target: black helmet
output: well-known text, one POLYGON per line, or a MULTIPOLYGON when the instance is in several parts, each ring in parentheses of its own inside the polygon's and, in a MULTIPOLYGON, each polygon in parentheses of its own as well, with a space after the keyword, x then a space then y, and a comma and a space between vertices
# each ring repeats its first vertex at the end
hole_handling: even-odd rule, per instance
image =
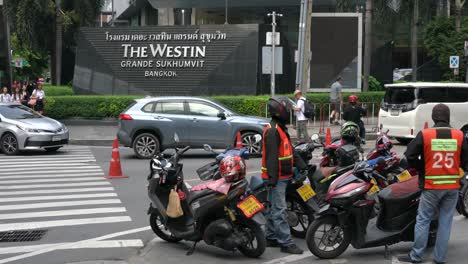
POLYGON ((289 121, 290 113, 294 105, 294 103, 292 100, 285 96, 275 96, 270 98, 267 104, 268 113, 272 116, 271 117, 283 123, 287 123, 289 121))

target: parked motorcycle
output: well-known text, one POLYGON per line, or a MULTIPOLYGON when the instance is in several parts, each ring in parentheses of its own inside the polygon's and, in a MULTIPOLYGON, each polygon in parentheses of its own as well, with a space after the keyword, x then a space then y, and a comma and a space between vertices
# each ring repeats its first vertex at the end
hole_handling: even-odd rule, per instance
POLYGON ((148 212, 150 216, 150 224, 153 231, 162 239, 169 242, 177 242, 181 240, 194 241, 193 246, 187 254, 192 254, 197 243, 202 240, 211 245, 230 251, 237 249, 246 256, 253 258, 258 257, 264 253, 266 246, 266 240, 261 226, 266 223, 263 215, 258 213, 263 209, 262 205, 248 190, 248 183, 246 179, 241 179, 231 184, 226 195, 211 189, 206 189, 199 191, 190 191, 185 182, 182 170, 183 165, 180 161, 180 156, 191 147, 187 147, 181 150, 176 149, 174 154, 167 156, 159 154, 150 161, 151 172, 148 178, 148 193, 151 203, 148 212), (177 218, 170 218, 165 211, 169 203, 168 199, 170 192, 176 187, 180 199, 183 215, 177 218))
MULTIPOLYGON (((314 221, 309 227, 306 238, 308 248, 315 256, 325 259, 330 259, 338 257, 347 249, 350 244, 357 249, 385 246, 387 256, 387 246, 402 241, 414 241, 414 228, 421 191, 419 189, 417 177, 413 177, 405 181, 393 184, 378 192, 375 182, 376 172, 367 162, 359 162, 353 170, 339 177, 331 184, 325 200, 328 204, 321 208, 314 221), (375 194, 380 202, 380 208, 377 217, 373 217, 376 202, 375 194)), ((430 229, 429 245, 434 245, 437 231, 437 224, 434 220, 430 229)))

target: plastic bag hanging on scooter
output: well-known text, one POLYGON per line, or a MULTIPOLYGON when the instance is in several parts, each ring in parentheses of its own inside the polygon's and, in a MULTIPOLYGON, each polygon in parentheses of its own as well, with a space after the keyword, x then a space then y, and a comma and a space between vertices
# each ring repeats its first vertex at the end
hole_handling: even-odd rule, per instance
POLYGON ((169 199, 168 205, 166 211, 167 216, 173 218, 177 218, 183 216, 184 214, 183 210, 181 206, 179 195, 176 190, 177 187, 175 185, 174 189, 171 189, 171 191, 169 195, 169 199))

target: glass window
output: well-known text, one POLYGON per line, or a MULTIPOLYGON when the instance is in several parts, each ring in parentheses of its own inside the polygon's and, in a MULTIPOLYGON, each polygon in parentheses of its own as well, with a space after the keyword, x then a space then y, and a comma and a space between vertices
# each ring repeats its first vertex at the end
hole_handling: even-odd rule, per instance
POLYGON ((150 113, 154 111, 154 109, 155 103, 153 102, 146 104, 142 109, 143 112, 150 113))
POLYGON ((184 103, 182 102, 158 102, 156 106, 155 112, 157 113, 172 114, 185 114, 184 107, 184 103))
POLYGON ((215 107, 204 103, 198 102, 189 102, 190 114, 193 115, 209 116, 213 117, 217 117, 217 116, 220 111, 221 110, 215 107))
POLYGON ((7 105, 3 106, 0 106, 0 114, 9 119, 24 119, 37 118, 41 118, 42 116, 35 112, 31 109, 24 106, 18 105, 7 105))
POLYGON ((145 16, 146 20, 146 25, 158 25, 158 10, 154 8, 149 4, 148 4, 146 8, 146 12, 145 16))
POLYGON ((421 100, 421 103, 432 103, 443 102, 447 102, 447 88, 439 87, 433 87, 429 88, 425 88, 419 89, 418 98, 418 100, 421 100))
POLYGON ((188 8, 175 8, 174 11, 174 15, 175 25, 191 25, 191 23, 192 9, 188 8))
POLYGON ((415 99, 415 88, 409 87, 406 87, 402 88, 388 88, 385 94, 384 101, 385 103, 392 104, 401 104, 410 103, 414 101, 415 99))
POLYGON ((468 88, 448 88, 448 102, 455 102, 453 103, 462 102, 468 102, 468 88))

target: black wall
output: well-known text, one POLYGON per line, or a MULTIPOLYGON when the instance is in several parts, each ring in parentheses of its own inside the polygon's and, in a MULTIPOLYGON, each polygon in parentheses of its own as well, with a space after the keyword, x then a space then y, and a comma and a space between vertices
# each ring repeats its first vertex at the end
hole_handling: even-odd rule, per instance
POLYGON ((202 25, 198 26, 159 26, 137 27, 87 28, 81 28, 78 37, 78 45, 73 85, 76 93, 102 94, 183 95, 251 94, 257 94, 258 49, 259 29, 258 25, 202 25), (157 45, 201 47, 205 47, 205 57, 181 57, 153 56, 149 44, 157 45), (154 64, 157 61, 203 61, 203 67, 195 67, 181 68, 177 67, 161 68, 156 68, 154 64), (147 57, 137 56, 131 58, 129 52, 125 59, 124 46, 129 44, 135 47, 147 47, 147 57), (121 66, 122 61, 154 61, 153 68, 129 68, 121 66), (145 71, 170 72, 172 76, 155 77, 151 76, 145 77, 145 71), (225 34, 223 38, 201 41, 201 34, 219 34, 225 34), (163 32, 174 36, 169 40, 156 40, 151 38, 163 32), (198 35, 193 40, 186 39, 176 40, 174 34, 183 34, 198 35), (133 40, 134 35, 147 37, 147 40, 133 40), (108 37, 112 35, 124 38, 116 40, 108 37))

